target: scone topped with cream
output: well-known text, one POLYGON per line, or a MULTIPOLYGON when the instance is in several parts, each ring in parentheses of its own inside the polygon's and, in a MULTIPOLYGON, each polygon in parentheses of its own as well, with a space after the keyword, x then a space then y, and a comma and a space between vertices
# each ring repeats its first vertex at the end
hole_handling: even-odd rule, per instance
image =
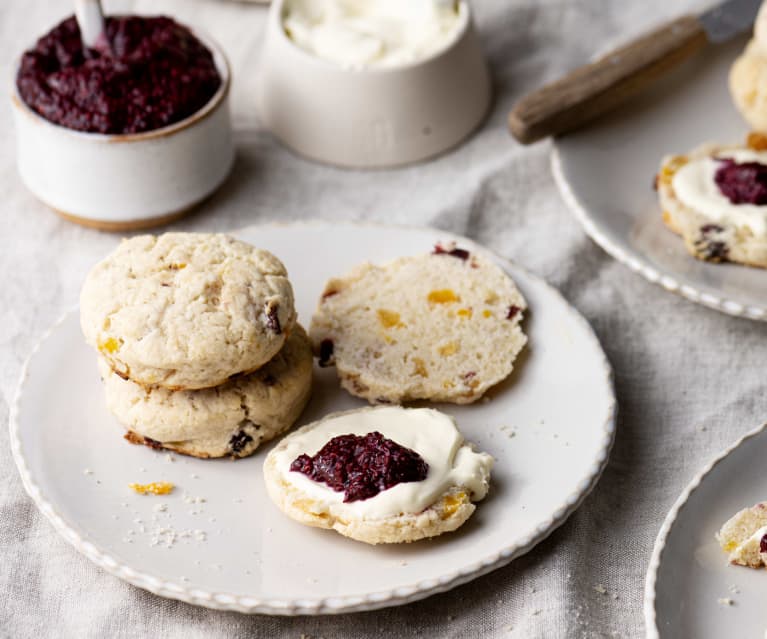
POLYGON ((208 388, 221 384, 233 375, 255 370, 273 358, 282 347, 296 320, 292 290, 284 265, 270 253, 223 234, 167 233, 159 236, 143 235, 124 240, 113 253, 93 268, 86 278, 81 295, 81 324, 87 342, 96 349, 118 374, 144 386, 157 386, 175 390, 208 388))
POLYGON ((767 136, 755 133, 750 135, 745 146, 706 144, 685 155, 677 155, 664 158, 656 181, 664 223, 683 237, 688 251, 699 259, 714 262, 730 261, 754 266, 767 267, 767 136))
POLYGON ((487 494, 493 459, 489 454, 477 452, 466 442, 450 416, 432 409, 407 409, 400 407, 374 407, 334 414, 301 428, 281 441, 268 455, 264 465, 265 482, 270 497, 285 514, 306 525, 335 530, 343 535, 371 544, 410 542, 452 531, 462 525, 476 509, 472 502, 482 500, 487 494))
POLYGON ((528 340, 520 327, 527 304, 508 275, 490 259, 451 244, 439 244, 431 254, 400 258, 382 265, 362 264, 345 275, 327 282, 311 324, 310 335, 321 366, 335 365, 342 386, 351 393, 374 403, 398 403, 420 399, 464 404, 476 401, 492 386, 503 380, 511 373, 515 359, 528 340))
POLYGON ((767 502, 763 502, 740 511, 725 523, 717 535, 717 539, 724 552, 728 554, 729 561, 734 564, 756 568, 767 566, 767 502))

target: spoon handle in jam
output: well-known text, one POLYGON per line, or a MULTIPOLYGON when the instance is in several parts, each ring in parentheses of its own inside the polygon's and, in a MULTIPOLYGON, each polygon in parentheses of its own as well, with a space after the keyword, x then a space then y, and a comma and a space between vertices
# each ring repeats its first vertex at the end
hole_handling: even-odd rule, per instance
POLYGON ((583 67, 578 68, 563 78, 524 97, 513 107, 508 119, 508 124, 513 136, 523 144, 529 144, 548 136, 562 134, 573 130, 607 112, 646 87, 664 73, 684 61, 706 45, 708 40, 703 26, 697 17, 689 15, 677 19, 583 67))
POLYGON ((105 32, 105 22, 100 0, 75 0, 75 15, 80 30, 82 43, 87 49, 98 49, 100 45, 106 41, 105 32))

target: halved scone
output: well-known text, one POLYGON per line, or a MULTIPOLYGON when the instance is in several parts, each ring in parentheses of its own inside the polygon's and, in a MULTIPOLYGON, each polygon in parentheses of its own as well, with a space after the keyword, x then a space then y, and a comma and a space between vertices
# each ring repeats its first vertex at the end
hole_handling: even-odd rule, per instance
POLYGON ((386 406, 337 413, 303 427, 285 438, 269 453, 264 465, 265 484, 270 497, 285 514, 302 524, 335 530, 345 536, 370 544, 410 542, 439 535, 459 528, 475 510, 474 503, 487 495, 493 458, 489 454, 477 452, 464 439, 450 416, 432 409, 410 409, 386 406))
POLYGON ((752 132, 744 146, 705 144, 684 155, 671 155, 663 159, 656 181, 664 223, 673 231, 682 236, 689 252, 698 259, 713 262, 727 261, 767 268, 767 136, 752 132))

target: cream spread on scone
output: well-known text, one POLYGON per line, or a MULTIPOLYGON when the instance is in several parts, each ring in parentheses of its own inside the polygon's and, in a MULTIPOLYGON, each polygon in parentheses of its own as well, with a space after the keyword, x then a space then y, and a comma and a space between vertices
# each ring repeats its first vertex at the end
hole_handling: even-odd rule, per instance
POLYGON ((761 502, 750 508, 741 510, 728 520, 717 534, 716 537, 722 549, 728 556, 729 561, 734 564, 756 568, 767 565, 767 503, 761 502))
POLYGON ((372 67, 392 67, 419 61, 430 56, 446 46, 455 36, 461 23, 466 19, 467 7, 461 2, 448 2, 436 0, 303 0, 289 0, 285 5, 283 23, 286 34, 301 48, 316 56, 345 67, 357 68, 372 67))
POLYGON ((716 180, 717 171, 722 167, 722 160, 732 159, 739 164, 756 162, 767 166, 767 152, 748 149, 729 149, 717 151, 716 155, 692 159, 677 170, 672 178, 672 186, 677 198, 682 204, 714 221, 750 229, 754 235, 761 236, 767 234, 767 206, 747 203, 734 204, 721 190, 716 180))
POLYGON ((336 516, 352 519, 382 519, 408 513, 418 513, 433 505, 453 486, 463 486, 470 492, 472 501, 478 501, 486 497, 493 460, 489 454, 476 452, 466 444, 452 417, 432 409, 407 409, 400 407, 379 407, 366 410, 338 414, 325 420, 315 428, 289 436, 272 452, 282 479, 306 496, 306 504, 315 512, 331 512, 336 516), (344 493, 335 491, 326 484, 313 480, 301 473, 290 470, 291 464, 301 455, 314 455, 333 438, 342 435, 365 435, 376 431, 396 443, 417 453, 428 465, 428 471, 424 480, 399 483, 367 499, 344 503, 344 493))
POLYGON ((763 545, 763 541, 767 535, 767 526, 763 526, 755 531, 753 534, 738 545, 729 553, 729 559, 733 564, 753 566, 760 564, 764 564, 767 556, 761 552, 763 545))

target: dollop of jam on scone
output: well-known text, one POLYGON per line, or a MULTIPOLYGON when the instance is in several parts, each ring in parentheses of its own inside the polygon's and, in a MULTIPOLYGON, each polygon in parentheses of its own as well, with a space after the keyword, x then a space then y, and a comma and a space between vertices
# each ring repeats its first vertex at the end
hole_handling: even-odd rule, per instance
POLYGON ((688 251, 699 259, 714 262, 729 261, 767 268, 767 136, 751 133, 745 146, 704 145, 688 154, 665 157, 655 181, 663 213, 663 221, 675 232, 683 236, 688 251))
POLYGON ((362 436, 352 434, 335 436, 313 456, 302 454, 292 462, 289 470, 302 473, 315 481, 324 483, 337 492, 344 492, 344 503, 370 498, 400 483, 420 481, 426 478, 429 466, 418 453, 384 437, 381 433, 375 431, 362 436))
POLYGON ((329 415, 322 420, 305 426, 282 440, 269 454, 264 464, 264 478, 270 498, 289 516, 305 525, 333 529, 346 536, 371 544, 408 542, 438 535, 462 526, 475 509, 474 503, 487 495, 493 459, 490 455, 478 452, 466 442, 450 416, 431 409, 408 409, 397 406, 379 406, 329 415))
POLYGON ((16 80, 20 96, 27 105, 49 121, 75 130, 108 134, 129 134, 157 129, 185 119, 201 109, 219 89, 221 80, 210 51, 185 27, 166 17, 123 16, 106 18, 106 40, 95 49, 85 50, 75 17, 70 17, 55 27, 23 55, 16 80))
POLYGON ((723 551, 727 553, 729 561, 733 564, 757 568, 767 566, 767 502, 763 502, 740 511, 725 523, 716 537, 723 551))
POLYGON ((721 193, 727 197, 732 204, 746 204, 763 205, 767 204, 767 165, 754 161, 741 163, 729 158, 720 158, 720 165, 715 174, 715 181, 721 193))

